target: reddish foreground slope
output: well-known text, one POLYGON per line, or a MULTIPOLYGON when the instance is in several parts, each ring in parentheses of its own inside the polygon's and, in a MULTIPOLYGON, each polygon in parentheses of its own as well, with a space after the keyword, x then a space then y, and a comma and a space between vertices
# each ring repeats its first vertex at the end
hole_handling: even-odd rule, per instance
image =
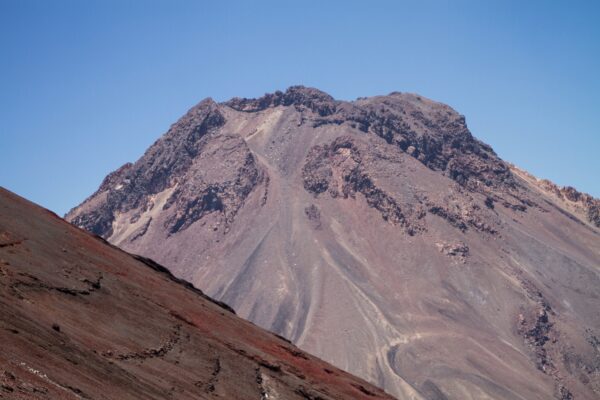
POLYGON ((192 286, 179 281, 163 268, 149 260, 130 255, 72 226, 53 214, 1 188, 0 189, 0 399, 348 399, 391 399, 384 392, 301 351, 289 343, 235 316, 225 305, 214 302, 192 286))

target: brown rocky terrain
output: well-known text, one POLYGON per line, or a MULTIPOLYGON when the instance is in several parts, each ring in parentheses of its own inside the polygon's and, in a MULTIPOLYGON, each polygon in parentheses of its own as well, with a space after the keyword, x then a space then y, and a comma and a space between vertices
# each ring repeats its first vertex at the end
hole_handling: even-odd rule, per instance
POLYGON ((561 189, 536 179, 500 159, 489 146, 473 137, 463 116, 447 106, 413 94, 399 93, 341 102, 314 88, 293 87, 255 99, 235 99, 219 104, 208 98, 191 109, 135 163, 124 166, 106 178, 97 192, 67 215, 68 220, 127 250, 158 260, 178 277, 194 283, 206 293, 233 306, 241 316, 290 339, 294 344, 405 399, 596 399, 600 394, 600 231, 598 221, 598 200, 569 188, 561 189))
POLYGON ((393 399, 382 391, 300 350, 290 343, 236 316, 228 306, 212 300, 190 284, 179 280, 152 260, 128 254, 99 238, 72 226, 48 211, 0 188, 0 399, 239 399, 393 399))

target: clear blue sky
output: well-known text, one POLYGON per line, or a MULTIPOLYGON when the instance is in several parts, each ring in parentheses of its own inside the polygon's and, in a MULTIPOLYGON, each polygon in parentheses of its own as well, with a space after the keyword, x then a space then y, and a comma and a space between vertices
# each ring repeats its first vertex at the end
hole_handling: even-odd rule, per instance
POLYGON ((61 214, 93 192, 106 174, 128 161, 133 161, 191 106, 208 95, 220 101, 235 96, 254 97, 295 84, 318 87, 341 100, 405 90, 447 103, 465 115, 472 134, 492 145, 499 155, 539 176, 600 196, 600 1, 277 1, 59 1, 0 0, 0 184, 61 214))

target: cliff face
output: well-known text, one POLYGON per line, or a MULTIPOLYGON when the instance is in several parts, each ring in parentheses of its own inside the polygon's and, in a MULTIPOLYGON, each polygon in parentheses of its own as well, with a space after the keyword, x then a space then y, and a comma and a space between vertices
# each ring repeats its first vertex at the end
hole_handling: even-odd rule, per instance
POLYGON ((0 354, 0 399, 7 399, 280 399, 393 399, 382 391, 300 350, 288 342, 236 316, 228 306, 212 300, 190 284, 174 277, 163 267, 149 259, 128 254, 87 233, 75 228, 52 214, 0 188, 0 354))
POLYGON ((500 159, 489 146, 471 136, 463 116, 445 105, 411 94, 394 93, 345 103, 315 89, 294 87, 256 99, 235 99, 219 104, 207 99, 189 111, 134 164, 128 164, 106 178, 97 192, 67 215, 67 219, 128 250, 157 259, 179 277, 192 282, 211 295, 232 305, 242 316, 291 339, 295 344, 402 397, 432 399, 594 398, 600 393, 598 339, 600 299, 600 236, 596 217, 598 200, 565 188, 557 193, 500 159))

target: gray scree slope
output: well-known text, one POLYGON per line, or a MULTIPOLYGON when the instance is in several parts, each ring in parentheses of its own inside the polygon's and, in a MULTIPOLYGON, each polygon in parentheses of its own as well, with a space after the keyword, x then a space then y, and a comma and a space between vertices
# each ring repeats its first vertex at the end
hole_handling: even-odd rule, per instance
POLYGON ((600 201, 569 187, 561 188, 532 176, 500 159, 489 146, 475 139, 467 128, 464 117, 449 107, 414 94, 394 93, 349 102, 336 100, 319 90, 297 86, 256 99, 235 99, 219 104, 208 98, 190 110, 134 164, 127 164, 107 176, 96 193, 66 215, 68 220, 101 236, 126 250, 156 259, 178 276, 194 283, 209 295, 230 304, 241 316, 280 334, 306 350, 405 399, 594 399, 600 397, 600 201))

